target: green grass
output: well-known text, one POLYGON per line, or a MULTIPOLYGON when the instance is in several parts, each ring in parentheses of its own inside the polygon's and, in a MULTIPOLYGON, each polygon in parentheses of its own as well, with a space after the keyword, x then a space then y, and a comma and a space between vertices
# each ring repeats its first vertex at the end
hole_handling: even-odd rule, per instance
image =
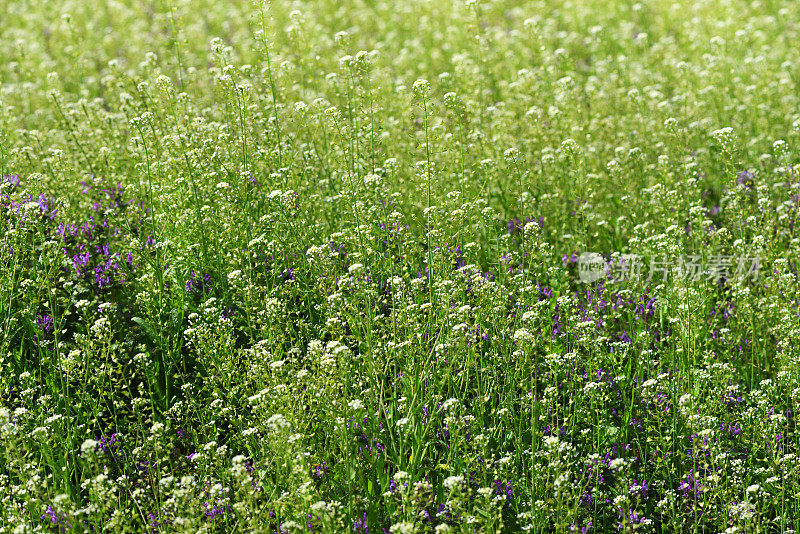
POLYGON ((786 0, 628 3, 620 0, 413 2, 13 1, 0 8, 0 532, 355 532, 360 533, 623 532, 792 533, 800 523, 797 414, 800 397, 798 238, 800 110, 800 4, 786 0), (586 252, 602 255, 600 280, 584 283, 586 252), (634 261, 640 261, 641 276, 620 276, 634 261), (756 259, 759 271, 736 277, 756 259))

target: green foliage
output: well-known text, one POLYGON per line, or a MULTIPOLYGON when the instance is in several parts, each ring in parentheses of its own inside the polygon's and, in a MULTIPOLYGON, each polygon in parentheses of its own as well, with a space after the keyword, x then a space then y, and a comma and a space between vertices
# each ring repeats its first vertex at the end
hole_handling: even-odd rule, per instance
POLYGON ((515 0, 375 2, 56 1, 44 3, 15 0, 0 7, 0 532, 614 532, 796 532, 800 515, 796 415, 800 399, 798 250, 800 102, 795 44, 800 38, 800 5, 789 0, 662 2, 515 0), (600 261, 600 279, 585 284, 585 259, 600 261), (735 277, 741 259, 758 259, 759 272, 735 277), (639 258, 642 276, 619 276, 639 258))

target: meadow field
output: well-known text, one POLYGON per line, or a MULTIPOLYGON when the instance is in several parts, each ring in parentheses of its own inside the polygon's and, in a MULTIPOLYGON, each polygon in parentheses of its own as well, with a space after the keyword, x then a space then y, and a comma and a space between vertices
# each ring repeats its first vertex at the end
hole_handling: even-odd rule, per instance
POLYGON ((367 534, 525 533, 796 533, 800 527, 800 280, 800 3, 795 0, 280 0, 1 0, 0 19, 0 533, 344 533, 367 534))

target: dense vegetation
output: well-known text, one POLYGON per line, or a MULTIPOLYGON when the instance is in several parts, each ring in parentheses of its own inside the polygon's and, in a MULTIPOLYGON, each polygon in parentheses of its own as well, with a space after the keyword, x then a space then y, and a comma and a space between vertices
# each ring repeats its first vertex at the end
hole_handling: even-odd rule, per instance
POLYGON ((800 474, 796 415, 800 401, 800 309, 798 211, 800 200, 800 3, 790 0, 647 0, 289 1, 271 3, 204 0, 10 1, 0 7, 0 532, 262 532, 267 533, 626 532, 791 533, 800 525, 800 474))

